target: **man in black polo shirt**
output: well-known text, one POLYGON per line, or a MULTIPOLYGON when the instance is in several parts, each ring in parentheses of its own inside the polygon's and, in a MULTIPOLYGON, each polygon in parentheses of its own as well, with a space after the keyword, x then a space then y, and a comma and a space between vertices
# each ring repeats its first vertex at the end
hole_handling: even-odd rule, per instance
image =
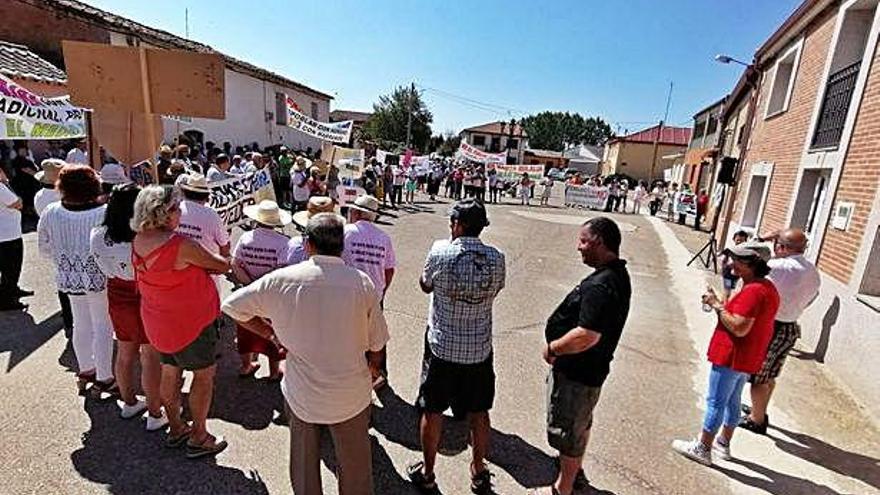
MULTIPOLYGON (((573 491, 576 477, 580 474, 584 454, 592 424, 593 410, 598 401, 602 385, 609 372, 609 366, 623 330, 629 312, 631 287, 625 261, 618 258, 621 235, 615 222, 606 217, 596 217, 585 222, 579 231, 578 248, 584 263, 596 270, 568 294, 548 320, 545 332, 547 345, 544 349, 544 359, 553 367, 548 380, 548 402, 547 431, 549 444, 560 452, 560 474, 554 485, 546 493, 568 495, 573 491)), ((587 484, 583 478, 579 484, 587 484)))

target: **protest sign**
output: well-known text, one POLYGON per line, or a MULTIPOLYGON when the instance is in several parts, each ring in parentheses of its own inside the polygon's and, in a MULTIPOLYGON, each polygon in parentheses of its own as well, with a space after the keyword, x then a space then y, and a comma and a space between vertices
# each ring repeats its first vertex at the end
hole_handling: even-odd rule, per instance
POLYGON ((241 223, 244 219, 243 208, 267 199, 276 200, 269 170, 262 169, 244 175, 220 181, 209 183, 210 194, 206 205, 217 211, 224 223, 228 230, 241 223))
POLYGON ((568 206, 573 206, 587 208, 595 210, 604 210, 609 193, 607 187, 603 186, 579 185, 567 184, 565 188, 564 199, 564 204, 568 206))
POLYGON ((69 96, 46 98, 35 94, 0 74, 0 118, 4 119, 0 127, 0 139, 16 139, 39 140, 80 138, 85 136, 85 110, 72 105, 69 96))
POLYGON ((353 121, 348 121, 333 123, 323 123, 303 114, 297 110, 295 102, 289 97, 286 98, 287 118, 287 125, 295 129, 324 141, 348 143, 350 138, 353 125, 353 121))
POLYGON ((675 205, 675 210, 677 214, 696 214, 696 198, 694 193, 689 191, 683 191, 679 193, 678 199, 675 205))
POLYGON ((517 180, 521 179, 523 173, 528 173, 529 177, 533 179, 544 176, 544 165, 538 164, 534 165, 530 164, 514 164, 510 165, 497 163, 493 166, 497 173, 497 177, 504 180, 517 180))
POLYGON ((380 149, 376 149, 376 160, 380 163, 384 165, 389 164, 396 164, 397 160, 391 157, 397 157, 389 152, 384 151, 380 149))
POLYGON ((349 203, 353 203, 356 198, 361 195, 365 195, 366 191, 362 188, 357 186, 339 185, 336 189, 338 202, 340 207, 344 207, 349 203))
POLYGON ((365 150, 348 148, 324 143, 322 147, 322 158, 324 158, 334 165, 339 169, 339 178, 358 178, 362 175, 365 162, 365 150))
POLYGON ((493 163, 500 163, 502 164, 506 162, 506 152, 495 153, 495 154, 485 152, 463 141, 462 140, 458 151, 460 155, 470 160, 486 164, 493 163))

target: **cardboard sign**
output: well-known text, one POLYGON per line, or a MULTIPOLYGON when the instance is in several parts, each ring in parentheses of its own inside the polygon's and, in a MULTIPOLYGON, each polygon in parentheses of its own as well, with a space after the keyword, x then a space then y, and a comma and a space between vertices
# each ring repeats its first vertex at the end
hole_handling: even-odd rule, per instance
POLYGON ((340 207, 344 207, 349 203, 353 203, 358 196, 367 194, 363 188, 355 186, 338 185, 336 190, 340 207))
POLYGON ((151 113, 221 119, 225 118, 225 64, 221 55, 214 53, 200 53, 187 51, 132 47, 124 47, 64 40, 62 44, 72 100, 79 105, 98 110, 103 109, 119 112, 125 110, 136 114, 151 113), (142 52, 145 59, 142 64, 142 52))
MULTIPOLYGON (((147 121, 144 115, 139 115, 125 111, 98 110, 93 112, 92 131, 94 140, 109 151, 111 155, 122 163, 129 164, 134 164, 144 160, 149 160, 155 156, 157 150, 149 144, 145 138, 148 134, 147 127, 147 121)), ((150 119, 154 134, 158 136, 162 135, 162 125, 161 118, 157 115, 152 115, 150 119)))

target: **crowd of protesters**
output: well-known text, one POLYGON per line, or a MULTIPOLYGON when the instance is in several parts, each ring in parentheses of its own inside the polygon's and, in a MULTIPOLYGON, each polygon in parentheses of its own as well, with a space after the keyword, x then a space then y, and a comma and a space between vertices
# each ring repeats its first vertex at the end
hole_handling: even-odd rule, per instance
MULTIPOLYGON (((479 239, 489 222, 485 205, 507 192, 528 205, 536 182, 528 175, 502 178, 495 168, 442 161, 417 168, 372 162, 366 165, 358 183, 366 192, 347 204, 346 218, 340 215, 335 186, 345 183, 336 167, 306 153, 294 153, 282 147, 274 151, 208 149, 162 146, 157 163, 158 185, 146 164, 127 167, 107 159, 100 173, 85 165, 48 157, 32 175, 23 162, 12 173, 25 173, 40 185, 26 202, 0 174, 1 311, 27 309, 18 300, 33 293, 18 287, 22 250, 19 212, 29 206, 38 217, 38 249, 54 266, 59 299, 77 362, 76 386, 79 394, 118 397, 119 415, 126 420, 145 416, 146 431, 168 430, 164 442, 192 459, 218 455, 228 443, 206 429, 212 401, 223 312, 235 322, 240 377, 255 377, 260 354, 269 360, 268 381, 280 383, 291 433, 290 464, 294 494, 320 493, 320 427, 329 427, 336 453, 340 493, 373 493, 369 431, 371 392, 389 381, 386 348, 390 338, 383 303, 395 274, 396 260, 392 239, 375 224, 384 204, 396 209, 420 190, 434 200, 442 188, 455 202, 449 214, 449 237, 432 244, 418 285, 430 298, 417 403, 422 459, 407 466, 408 479, 422 492, 438 491, 435 473, 444 410, 469 422, 472 454, 468 475, 473 493, 491 493, 491 474, 485 460, 491 442, 490 416, 495 394, 492 335, 494 301, 506 283, 505 254, 479 239), (207 206, 211 183, 269 168, 278 201, 265 200, 243 208, 250 224, 234 246, 219 214, 207 206), (183 372, 193 373, 185 417, 182 402, 183 372), (221 301, 220 278, 231 279, 235 290, 221 301), (288 237, 282 230, 293 223, 303 234, 288 237)), ((803 257, 807 237, 792 228, 748 242, 747 233, 737 232, 735 245, 725 251, 724 296, 709 288, 701 302, 718 316, 708 355, 712 365, 704 422, 696 440, 673 442, 675 451, 704 464, 730 456, 730 441, 737 427, 764 434, 769 423, 767 405, 787 354, 799 336, 798 317, 818 294, 819 278, 814 266, 803 257), (740 396, 747 380, 751 382, 752 408, 741 408, 740 396), (773 241, 775 258, 770 253, 762 241, 773 241)), ((536 492, 567 495, 588 484, 582 466, 596 407, 629 312, 632 291, 625 261, 620 258, 621 234, 613 219, 599 216, 586 221, 577 232, 577 248, 583 263, 595 269, 563 300, 547 321, 542 356, 549 366, 546 436, 559 455, 559 475, 553 484, 536 492)), ((635 214, 648 201, 651 215, 661 211, 658 197, 675 204, 678 187, 662 188, 611 180, 606 211, 626 210, 630 196, 635 214)), ((555 180, 542 178, 541 204, 547 204, 555 180)), ((89 160, 80 144, 69 151, 67 160, 89 160)))

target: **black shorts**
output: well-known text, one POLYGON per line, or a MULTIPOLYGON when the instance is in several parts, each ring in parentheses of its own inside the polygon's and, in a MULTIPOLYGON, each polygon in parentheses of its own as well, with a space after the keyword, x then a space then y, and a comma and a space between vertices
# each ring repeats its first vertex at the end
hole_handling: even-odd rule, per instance
POLYGON ((484 362, 470 364, 463 364, 446 361, 433 355, 426 341, 420 385, 416 406, 421 411, 441 414, 448 408, 452 409, 453 416, 457 419, 463 419, 468 413, 488 412, 493 406, 495 391, 495 378, 492 353, 484 362))

